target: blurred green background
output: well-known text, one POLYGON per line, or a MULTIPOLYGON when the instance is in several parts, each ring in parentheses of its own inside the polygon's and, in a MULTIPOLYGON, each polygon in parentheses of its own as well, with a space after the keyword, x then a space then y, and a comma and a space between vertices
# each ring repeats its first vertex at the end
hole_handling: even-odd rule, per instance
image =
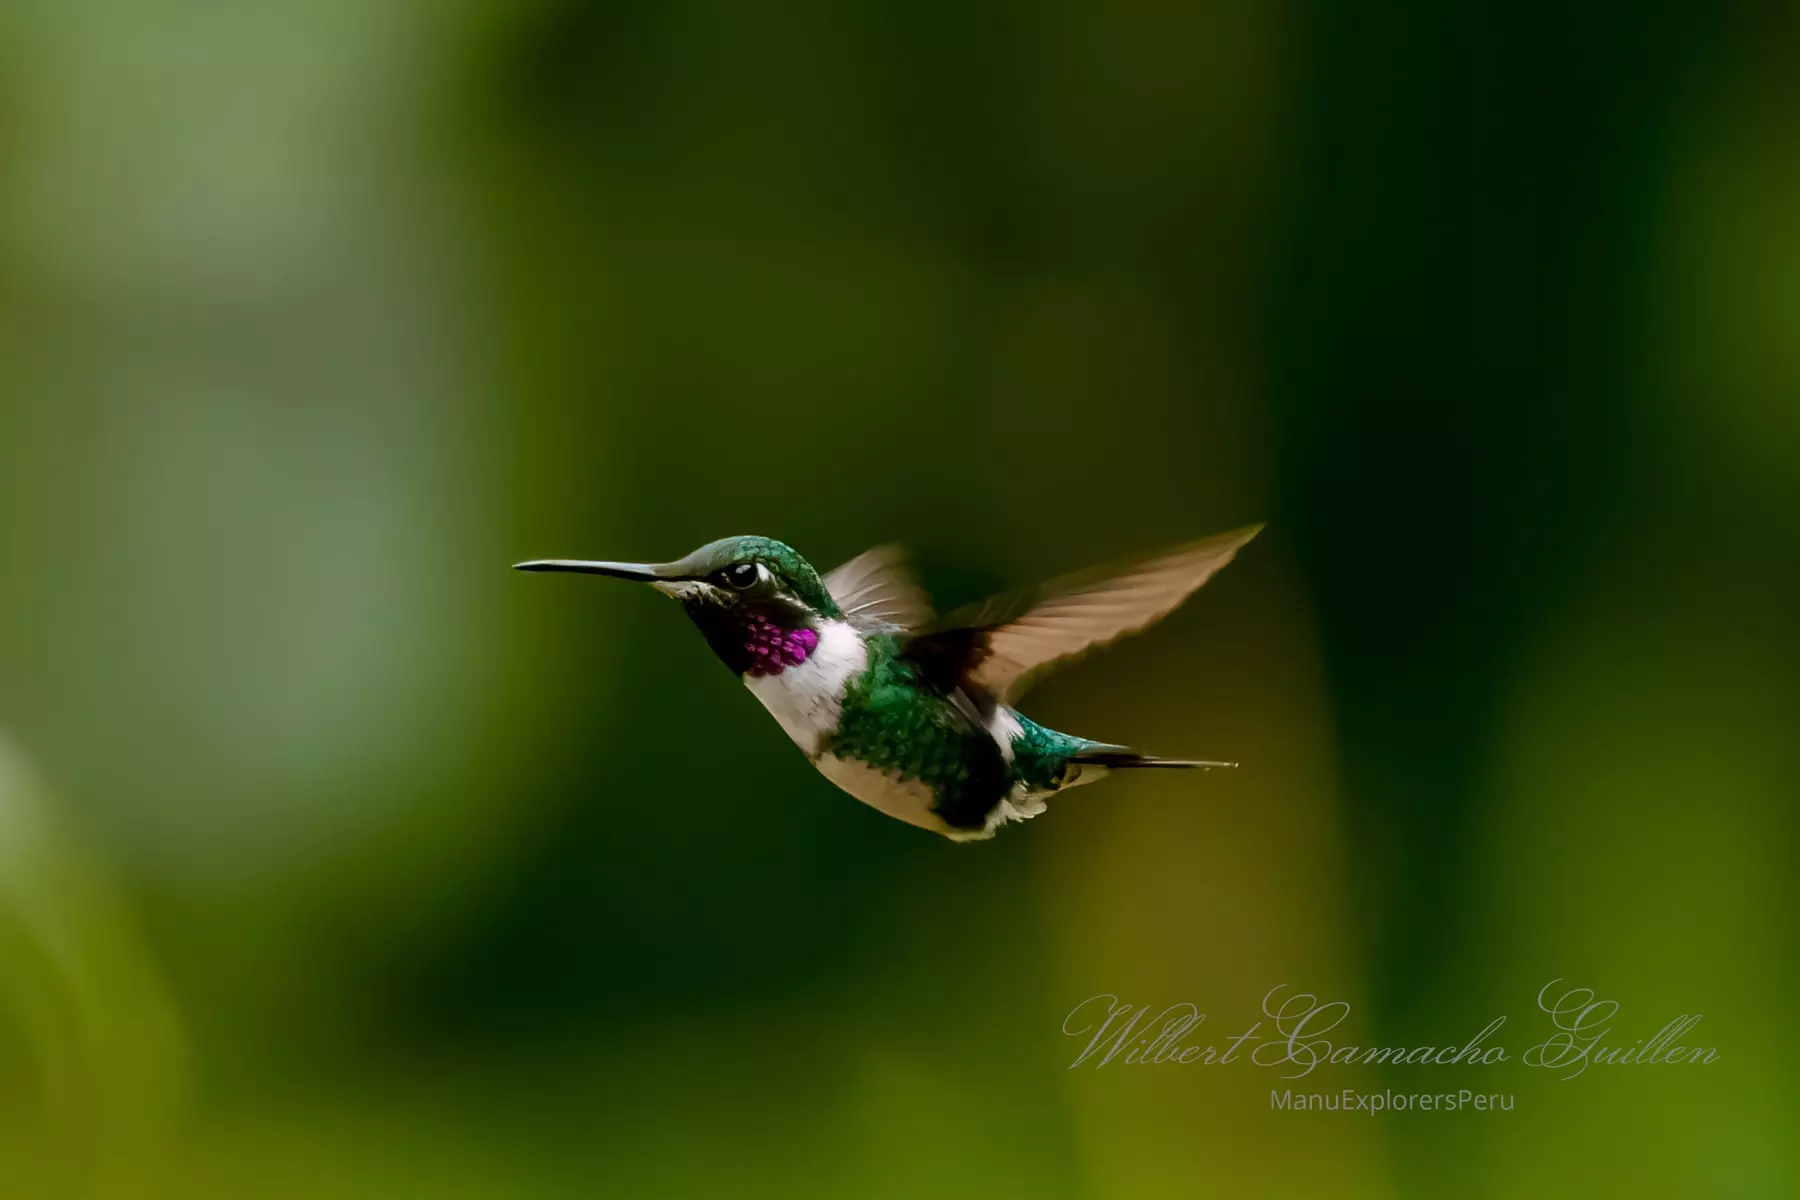
POLYGON ((1789 1196, 1800 1192, 1795 879, 1800 716, 1800 5, 1517 3, 690 3, 452 0, 8 0, 0 20, 0 1195, 27 1197, 569 1197, 1789 1196), (507 571, 529 555, 668 558, 725 533, 781 536, 826 566, 881 540, 909 542, 945 603, 1261 518, 1270 531, 1163 628, 1047 681, 1026 708, 1046 723, 1165 752, 1242 760, 1233 775, 1121 777, 990 843, 960 847, 881 817, 820 780, 670 606, 640 589, 507 571), (1506 1013, 1515 1054, 1546 1031, 1531 997, 1558 975, 1620 1001, 1625 1043, 1688 1011, 1721 1059, 1705 1069, 1600 1068, 1566 1084, 1521 1066, 1343 1071, 1321 1085, 1513 1091, 1512 1114, 1272 1114, 1265 1071, 1126 1067, 1074 1071, 1062 1016, 1091 994, 1200 1005, 1223 1038, 1280 982, 1354 1003, 1352 1042, 1443 1045, 1506 1013))

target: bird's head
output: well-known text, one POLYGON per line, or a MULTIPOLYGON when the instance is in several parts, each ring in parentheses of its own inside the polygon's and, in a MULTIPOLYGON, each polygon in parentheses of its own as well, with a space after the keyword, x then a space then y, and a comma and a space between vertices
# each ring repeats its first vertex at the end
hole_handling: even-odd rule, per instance
POLYGON ((738 674, 770 675, 805 662, 818 645, 820 625, 844 616, 815 569, 800 554, 782 542, 763 537, 739 536, 713 541, 670 563, 646 563, 549 559, 517 563, 515 570, 593 574, 645 583, 678 600, 722 661, 738 674))

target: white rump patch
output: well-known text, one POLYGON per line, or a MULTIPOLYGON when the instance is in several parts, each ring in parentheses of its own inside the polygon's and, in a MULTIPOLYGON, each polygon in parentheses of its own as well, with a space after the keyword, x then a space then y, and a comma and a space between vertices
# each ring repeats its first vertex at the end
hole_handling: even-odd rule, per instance
POLYGON ((1013 711, 1004 704, 995 706, 994 712, 987 725, 987 731, 995 740, 1006 763, 1010 765, 1014 758, 1014 742, 1022 733, 1022 727, 1013 711))

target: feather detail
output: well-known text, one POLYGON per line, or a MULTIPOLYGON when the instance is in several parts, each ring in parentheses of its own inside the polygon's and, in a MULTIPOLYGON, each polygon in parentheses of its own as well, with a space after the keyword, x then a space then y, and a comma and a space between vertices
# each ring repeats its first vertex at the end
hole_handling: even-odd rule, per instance
POLYGON ((1263 527, 1257 525, 1192 542, 1158 554, 1056 579, 1033 589, 1006 594, 946 616, 934 630, 918 639, 918 653, 927 660, 935 656, 946 666, 954 664, 960 682, 1009 704, 1044 670, 1154 624, 1174 609, 1233 558, 1263 527))
POLYGON ((881 545, 865 551, 826 574, 823 579, 825 587, 848 621, 860 628, 911 631, 924 626, 932 617, 931 601, 917 583, 903 549, 895 545, 881 545))

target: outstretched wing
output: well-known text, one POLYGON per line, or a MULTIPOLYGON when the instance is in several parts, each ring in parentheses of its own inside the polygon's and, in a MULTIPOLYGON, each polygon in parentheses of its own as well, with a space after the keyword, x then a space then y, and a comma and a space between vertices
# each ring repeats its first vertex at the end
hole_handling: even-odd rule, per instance
POLYGON ((1168 614, 1234 557, 1263 527, 1257 525, 1196 541, 1144 558, 1076 574, 951 613, 935 629, 915 639, 908 652, 945 684, 952 675, 960 683, 1010 704, 1043 670, 1150 625, 1168 614))
POLYGON ((932 617, 931 601, 917 583, 902 549, 894 545, 883 545, 868 550, 827 573, 823 578, 824 586, 850 622, 864 628, 890 627, 909 632, 923 627, 932 617))

